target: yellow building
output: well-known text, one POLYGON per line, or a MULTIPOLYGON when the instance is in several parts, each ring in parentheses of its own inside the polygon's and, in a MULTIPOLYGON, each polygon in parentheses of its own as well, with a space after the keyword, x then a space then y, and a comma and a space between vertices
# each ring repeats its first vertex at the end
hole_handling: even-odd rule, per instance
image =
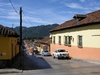
POLYGON ((50 48, 50 40, 49 36, 44 37, 43 39, 36 42, 35 41, 35 46, 38 51, 40 52, 44 50, 48 50, 49 52, 50 48))
POLYGON ((6 61, 8 64, 8 62, 13 63, 17 54, 19 53, 19 49, 18 40, 18 36, 19 38, 18 34, 17 34, 13 31, 1 25, 0 26, 0 61, 6 61))
POLYGON ((44 37, 41 41, 40 39, 41 46, 40 44, 41 50, 41 51, 46 50, 48 50, 49 52, 50 48, 50 40, 49 36, 44 37))
POLYGON ((67 21, 51 30, 50 31, 51 43, 50 47, 51 51, 51 55, 53 51, 60 48, 66 49, 69 53, 70 56, 74 58, 82 59, 93 60, 100 60, 100 10, 97 11, 93 12, 92 12, 85 15, 86 14, 75 14, 73 18, 74 18, 74 19, 67 21))

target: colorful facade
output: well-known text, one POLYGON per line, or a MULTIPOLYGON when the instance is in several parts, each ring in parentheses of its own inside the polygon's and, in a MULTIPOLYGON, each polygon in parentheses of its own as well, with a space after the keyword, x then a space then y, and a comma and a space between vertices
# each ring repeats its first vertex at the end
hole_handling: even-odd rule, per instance
POLYGON ((18 38, 19 37, 18 34, 17 34, 13 31, 7 28, 2 26, 1 24, 0 26, 0 61, 11 61, 13 63, 15 59, 17 54, 19 53, 19 49, 18 38))
POLYGON ((48 36, 46 37, 40 41, 42 49, 44 50, 48 50, 49 52, 50 48, 49 49, 50 45, 50 37, 48 36))
POLYGON ((51 55, 53 51, 60 48, 65 49, 69 52, 70 57, 75 58, 83 59, 94 60, 100 60, 100 18, 99 13, 100 15, 100 10, 84 15, 80 14, 76 14, 74 17, 74 19, 67 21, 64 23, 58 26, 50 31, 51 43, 50 47, 51 53, 51 55))
POLYGON ((35 46, 39 52, 44 51, 42 50, 46 50, 50 51, 50 39, 48 35, 47 37, 45 37, 41 40, 39 40, 39 41, 35 43, 35 46))

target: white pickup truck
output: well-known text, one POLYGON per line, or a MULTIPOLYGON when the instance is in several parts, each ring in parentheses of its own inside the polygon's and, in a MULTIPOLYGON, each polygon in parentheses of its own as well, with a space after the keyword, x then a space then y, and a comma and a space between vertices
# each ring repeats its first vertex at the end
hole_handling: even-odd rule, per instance
POLYGON ((57 59, 64 58, 69 58, 69 54, 68 51, 67 51, 63 49, 58 49, 54 51, 52 55, 54 59, 55 58, 59 58, 57 59))

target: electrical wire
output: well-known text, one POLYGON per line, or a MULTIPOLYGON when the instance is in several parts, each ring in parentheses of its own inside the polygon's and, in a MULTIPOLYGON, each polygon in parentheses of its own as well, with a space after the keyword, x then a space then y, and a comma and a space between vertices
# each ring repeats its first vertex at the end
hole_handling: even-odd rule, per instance
POLYGON ((22 12, 25 17, 31 25, 32 25, 32 24, 25 14, 26 13, 22 12))
POLYGON ((11 3, 11 4, 16 13, 19 14, 15 8, 11 0, 8 1, 11 3))
MULTIPOLYGON (((8 1, 11 3, 11 4, 16 13, 19 14, 15 8, 11 0, 8 1)), ((22 12, 25 17, 30 24, 32 25, 32 24, 25 14, 26 13, 22 12)))

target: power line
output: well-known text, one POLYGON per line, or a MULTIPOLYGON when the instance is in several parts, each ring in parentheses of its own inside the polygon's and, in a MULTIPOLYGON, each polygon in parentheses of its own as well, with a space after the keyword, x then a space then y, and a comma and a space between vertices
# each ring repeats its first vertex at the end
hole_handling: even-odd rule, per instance
POLYGON ((12 2, 11 1, 11 0, 8 1, 11 3, 11 4, 16 13, 19 14, 15 8, 12 2))
POLYGON ((25 14, 24 11, 23 13, 25 17, 31 25, 32 25, 32 24, 25 14))
MULTIPOLYGON (((11 4, 16 13, 19 14, 15 8, 11 0, 8 1, 11 3, 11 4)), ((25 12, 22 12, 27 20, 28 20, 28 21, 32 26, 32 24, 25 14, 24 13, 25 12)))

